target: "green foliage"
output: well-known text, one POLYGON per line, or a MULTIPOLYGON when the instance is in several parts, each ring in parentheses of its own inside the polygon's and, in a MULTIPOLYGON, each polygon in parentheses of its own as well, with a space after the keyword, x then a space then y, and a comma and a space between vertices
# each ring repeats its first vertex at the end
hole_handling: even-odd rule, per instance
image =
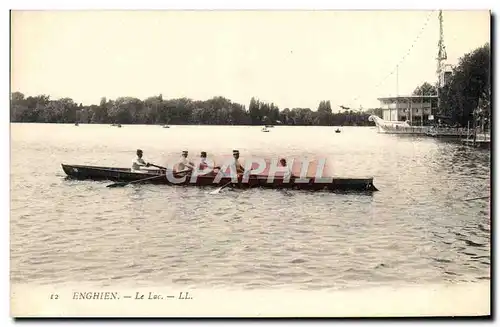
POLYGON ((83 106, 76 104, 70 97, 57 100, 50 100, 48 96, 26 97, 21 92, 12 92, 11 97, 11 122, 20 122, 72 123, 76 121, 84 123, 97 123, 106 124, 110 123, 131 124, 180 124, 227 125, 260 125, 269 124, 329 126, 352 125, 363 126, 374 125, 368 121, 369 112, 354 112, 350 110, 338 113, 332 113, 330 101, 321 101, 317 111, 313 111, 309 108, 286 108, 282 111, 273 103, 268 103, 255 98, 251 98, 248 110, 242 105, 220 96, 204 101, 196 101, 187 98, 165 99, 162 95, 149 97, 144 100, 131 97, 122 97, 112 100, 102 97, 98 105, 83 106))

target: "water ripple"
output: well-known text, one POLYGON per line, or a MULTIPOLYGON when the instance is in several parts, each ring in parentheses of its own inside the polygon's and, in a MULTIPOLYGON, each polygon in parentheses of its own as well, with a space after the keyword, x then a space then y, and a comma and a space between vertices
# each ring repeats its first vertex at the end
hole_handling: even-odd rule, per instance
POLYGON ((12 124, 11 204, 11 281, 49 284, 59 281, 86 281, 101 285, 119 281, 136 283, 140 281, 198 286, 255 288, 292 287, 303 289, 325 289, 364 285, 444 281, 454 282, 490 279, 490 216, 489 201, 460 201, 489 194, 490 152, 465 148, 460 145, 427 138, 408 138, 377 134, 372 129, 344 128, 345 137, 330 137, 330 128, 278 127, 271 133, 254 133, 252 128, 176 126, 176 143, 170 142, 163 130, 150 126, 129 126, 126 130, 135 131, 115 137, 116 130, 102 125, 88 126, 92 134, 62 126, 47 124, 12 124), (196 149, 199 132, 220 141, 210 145, 210 153, 221 154, 236 146, 254 155, 313 155, 327 157, 335 176, 375 175, 375 184, 381 191, 373 195, 317 193, 251 189, 246 191, 223 190, 219 195, 208 195, 208 189, 143 185, 110 190, 105 182, 73 181, 64 179, 59 162, 113 166, 128 166, 137 147, 143 147, 148 160, 162 165, 167 158, 177 158, 179 151, 187 147, 193 153, 206 149, 196 149))

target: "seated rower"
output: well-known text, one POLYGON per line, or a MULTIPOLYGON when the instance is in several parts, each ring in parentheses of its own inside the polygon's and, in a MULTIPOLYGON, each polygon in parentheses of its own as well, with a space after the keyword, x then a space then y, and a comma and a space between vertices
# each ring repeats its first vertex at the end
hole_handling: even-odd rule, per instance
POLYGON ((197 169, 202 170, 209 168, 213 170, 214 169, 219 167, 212 167, 208 165, 207 160, 207 153, 204 151, 202 151, 200 155, 200 162, 197 169))
POLYGON ((295 177, 292 172, 292 170, 290 166, 288 166, 285 158, 281 158, 280 160, 280 164, 284 169, 284 176, 283 174, 284 179, 291 177, 295 177))
POLYGON ((178 163, 175 171, 177 172, 186 171, 186 170, 189 171, 193 170, 195 167, 195 165, 187 159, 188 155, 188 151, 183 151, 182 154, 180 161, 178 163))
POLYGON ((142 157, 143 156, 143 152, 141 149, 137 149, 136 153, 137 157, 134 161, 133 160, 131 171, 133 172, 146 173, 148 173, 140 168, 142 167, 149 167, 149 163, 146 163, 142 157))
POLYGON ((244 173, 245 170, 239 161, 239 150, 233 150, 233 163, 234 163, 236 167, 236 171, 239 177, 240 176, 244 173))

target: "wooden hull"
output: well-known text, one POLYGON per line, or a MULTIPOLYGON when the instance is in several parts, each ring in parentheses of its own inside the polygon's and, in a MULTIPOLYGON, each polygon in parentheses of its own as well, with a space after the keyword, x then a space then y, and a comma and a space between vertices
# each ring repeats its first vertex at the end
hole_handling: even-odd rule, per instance
POLYGON ((241 177, 233 182, 230 177, 224 177, 217 180, 217 174, 211 174, 201 175, 192 180, 190 175, 181 174, 173 174, 173 178, 179 178, 186 177, 183 182, 174 182, 158 171, 151 171, 144 173, 133 172, 127 168, 118 168, 61 164, 68 178, 84 180, 104 180, 125 182, 136 181, 143 179, 158 176, 158 178, 150 178, 143 183, 173 185, 196 186, 211 186, 216 187, 224 185, 232 181, 233 186, 239 188, 252 188, 257 187, 277 189, 283 188, 288 189, 318 190, 341 191, 362 191, 367 192, 378 191, 373 184, 373 178, 334 178, 330 181, 326 182, 312 178, 305 178, 305 181, 291 178, 288 182, 281 177, 276 177, 269 182, 267 176, 257 175, 253 175, 246 181, 241 177))

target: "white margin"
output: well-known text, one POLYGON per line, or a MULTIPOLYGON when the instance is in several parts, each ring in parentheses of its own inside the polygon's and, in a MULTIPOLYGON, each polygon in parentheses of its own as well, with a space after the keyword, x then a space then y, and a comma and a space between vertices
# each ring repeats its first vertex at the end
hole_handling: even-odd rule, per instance
MULTIPOLYGON (((446 9, 492 9, 494 13, 498 14, 499 1, 483 0, 467 1, 463 0, 447 1, 437 1, 421 0, 417 2, 390 1, 386 0, 372 1, 365 0, 337 1, 324 1, 314 0, 292 1, 261 0, 245 1, 195 1, 191 0, 177 1, 154 1, 150 0, 134 1, 127 0, 119 1, 94 0, 78 1, 29 1, 25 0, 13 1, 2 1, 2 17, 1 24, 3 40, 2 46, 7 48, 2 52, 3 58, 3 82, 4 90, 9 90, 10 81, 9 64, 9 17, 8 9, 134 9, 311 9, 315 10, 324 9, 435 9, 439 8, 446 9)), ((2 153, 8 153, 8 160, 2 160, 2 172, 4 177, 2 181, 3 209, 5 214, 2 218, 2 260, 5 264, 1 272, 1 280, 3 293, 2 300, 2 307, 4 311, 2 322, 13 325, 14 321, 10 317, 9 308, 10 304, 9 283, 9 243, 10 193, 10 134, 8 101, 9 97, 8 91, 3 91, 2 95, 5 106, 1 112, 4 120, 2 126, 2 153)), ((142 326, 142 321, 126 324, 130 326, 142 326)), ((92 325, 106 325, 103 321, 92 321, 92 325)), ((33 325, 46 325, 48 322, 32 322, 33 325)), ((357 324, 358 322, 345 322, 335 321, 341 324, 357 324)), ((496 127, 499 119, 496 113, 494 124, 496 127)), ((72 322, 64 322, 60 325, 68 325, 72 322)), ((496 145, 492 153, 497 153, 496 145)), ((498 82, 494 91, 496 93, 498 82)), ((493 233, 497 234, 496 228, 493 233)), ((271 322, 261 322, 267 324, 271 322)))

